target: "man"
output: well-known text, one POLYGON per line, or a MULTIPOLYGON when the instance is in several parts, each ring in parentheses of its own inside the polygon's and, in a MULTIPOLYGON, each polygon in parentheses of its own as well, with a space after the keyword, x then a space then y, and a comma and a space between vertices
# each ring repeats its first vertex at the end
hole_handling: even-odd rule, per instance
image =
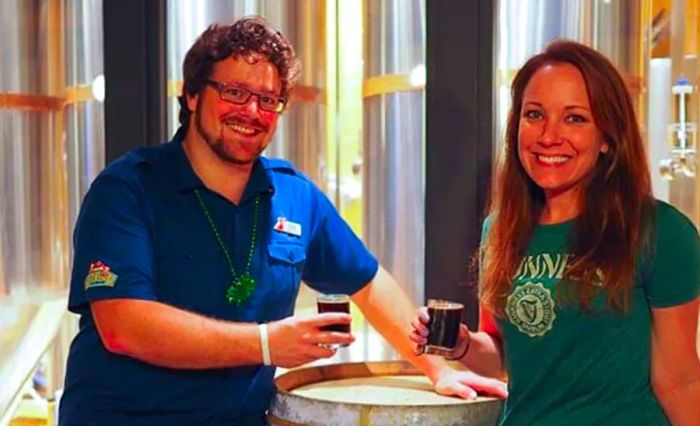
POLYGON ((410 301, 343 221, 321 191, 287 162, 260 157, 273 136, 280 113, 284 110, 300 66, 288 41, 259 18, 245 18, 230 26, 213 26, 204 32, 186 55, 180 117, 181 127, 170 143, 133 151, 109 166, 93 183, 83 203, 75 232, 75 251, 69 309, 81 315, 81 328, 71 347, 59 419, 61 425, 264 424, 264 414, 274 390, 274 366, 293 367, 335 354, 328 344, 353 342, 351 334, 321 331, 321 326, 351 321, 348 314, 320 314, 304 320, 291 315, 301 279, 323 293, 348 293, 375 327, 402 353, 432 379, 438 392, 470 397, 476 388, 504 396, 503 384, 449 369, 441 359, 414 356, 406 332, 414 310, 410 301))

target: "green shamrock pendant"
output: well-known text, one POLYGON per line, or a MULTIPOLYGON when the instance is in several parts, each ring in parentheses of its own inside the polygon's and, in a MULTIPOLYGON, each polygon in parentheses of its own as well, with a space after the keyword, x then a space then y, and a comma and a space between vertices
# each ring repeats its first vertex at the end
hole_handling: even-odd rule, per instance
POLYGON ((255 288, 255 279, 249 274, 244 274, 244 275, 237 277, 227 289, 226 294, 226 299, 230 304, 239 305, 244 301, 250 297, 255 288))

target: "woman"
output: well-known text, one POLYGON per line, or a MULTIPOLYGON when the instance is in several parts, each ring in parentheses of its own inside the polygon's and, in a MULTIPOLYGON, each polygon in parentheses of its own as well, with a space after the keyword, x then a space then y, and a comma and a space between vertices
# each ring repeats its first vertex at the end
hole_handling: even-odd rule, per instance
MULTIPOLYGON (((482 238, 480 291, 481 307, 479 332, 470 331, 463 324, 456 353, 464 365, 480 374, 508 379, 509 392, 501 418, 500 425, 700 425, 700 367, 696 347, 700 285, 700 251, 697 231, 689 220, 670 205, 653 199, 643 145, 630 97, 618 72, 603 55, 575 42, 558 41, 528 61, 516 75, 512 85, 512 104, 507 127, 505 159, 496 178, 482 238)), ((412 340, 420 346, 426 344, 428 314, 422 307, 412 323, 412 340)))

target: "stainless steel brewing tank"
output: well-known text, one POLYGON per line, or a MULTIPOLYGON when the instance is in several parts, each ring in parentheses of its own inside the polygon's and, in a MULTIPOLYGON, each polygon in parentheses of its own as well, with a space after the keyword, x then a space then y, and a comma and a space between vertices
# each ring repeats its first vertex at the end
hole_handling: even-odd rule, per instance
MULTIPOLYGON (((405 361, 338 364, 294 370, 280 376, 275 380, 278 390, 272 402, 267 421, 274 426, 297 426, 301 425, 316 426, 389 426, 393 425, 438 426, 492 426, 496 424, 502 407, 502 400, 488 397, 480 397, 473 401, 437 396, 432 390, 432 386, 409 379, 428 379, 405 361), (410 390, 417 400, 389 403, 385 401, 369 402, 356 402, 364 399, 373 400, 365 394, 355 399, 348 393, 331 397, 319 397, 301 393, 297 391, 312 384, 329 387, 336 384, 350 383, 354 386, 365 381, 380 379, 379 386, 386 388, 383 393, 399 392, 404 389, 410 390)), ((373 386, 368 384, 364 390, 373 386)))
POLYGON ((496 5, 495 57, 496 61, 496 116, 495 131, 498 149, 502 145, 503 133, 510 104, 509 93, 510 84, 516 72, 530 56, 540 52, 551 42, 558 39, 567 39, 584 43, 608 57, 621 73, 631 94, 639 122, 642 126, 642 134, 646 136, 646 79, 648 64, 648 40, 650 0, 609 1, 605 0, 497 0, 496 5))
MULTIPOLYGON (((368 246, 416 305, 424 304, 425 213, 424 102, 423 78, 416 78, 414 91, 389 91, 364 98, 363 147, 363 237, 368 246)), ((424 76, 425 66, 425 0, 374 0, 365 4, 365 80, 391 76, 424 76)))

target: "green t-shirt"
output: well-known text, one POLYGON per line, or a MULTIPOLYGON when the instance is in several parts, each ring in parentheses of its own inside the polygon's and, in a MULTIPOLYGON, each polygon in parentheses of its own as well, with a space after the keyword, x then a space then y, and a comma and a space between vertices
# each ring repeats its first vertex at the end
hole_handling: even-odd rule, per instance
MULTIPOLYGON (((504 356, 509 378, 509 397, 504 406, 500 426, 626 425, 643 426, 668 425, 668 421, 650 386, 651 340, 651 307, 668 307, 691 301, 700 294, 700 244, 697 231, 691 222, 673 207, 660 201, 656 205, 656 228, 655 254, 649 259, 641 261, 629 312, 623 316, 605 307, 607 300, 604 291, 594 299, 591 313, 582 312, 577 302, 563 304, 557 300, 556 288, 569 258, 566 242, 574 221, 537 227, 522 263, 514 277, 513 288, 506 305, 506 318, 496 319, 504 344, 504 356)), ((486 235, 488 220, 484 227, 486 235)))

